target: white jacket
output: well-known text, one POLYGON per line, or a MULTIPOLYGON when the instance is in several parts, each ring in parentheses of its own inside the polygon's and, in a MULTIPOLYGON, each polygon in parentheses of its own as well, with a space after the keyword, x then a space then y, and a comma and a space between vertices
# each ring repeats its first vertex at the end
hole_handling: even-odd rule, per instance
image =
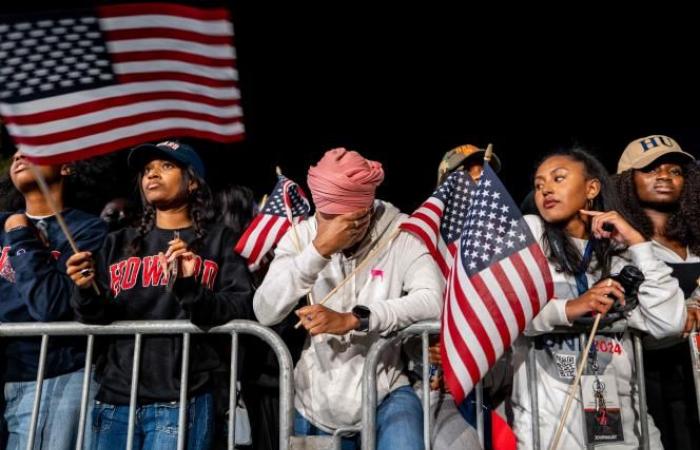
MULTIPOLYGON (((579 363, 581 350, 577 335, 545 334, 555 327, 572 326, 565 314, 566 301, 579 297, 574 277, 556 271, 550 263, 550 270, 553 278, 555 295, 529 325, 524 334, 536 339, 537 390, 539 405, 540 435, 542 448, 549 448, 561 415, 570 385, 573 381, 572 371, 579 363), (575 364, 571 365, 571 355, 575 355, 575 364)), ((653 255, 651 241, 629 247, 624 258, 616 257, 612 263, 612 273, 617 273, 625 265, 631 263, 640 269, 645 277, 638 294, 639 305, 626 318, 628 327, 648 332, 656 338, 680 333, 685 323, 686 313, 683 296, 676 279, 670 276, 672 270, 653 255)), ((638 439, 640 434, 638 400, 632 336, 626 331, 615 336, 597 334, 598 360, 602 374, 615 374, 622 415, 624 443, 596 445, 596 449, 635 449, 639 447, 638 439)), ((514 425, 520 448, 532 449, 531 407, 525 360, 527 356, 527 337, 520 337, 514 345, 515 374, 512 398, 515 418, 514 425)), ((580 386, 559 442, 559 449, 585 449, 580 386)), ((544 230, 541 219, 537 216, 525 216, 536 239, 540 241, 544 230)), ((661 449, 660 435, 649 415, 650 448, 661 449)), ((589 287, 600 279, 600 273, 587 273, 589 287)), ((581 251, 585 248, 586 240, 575 240, 581 251)))
MULTIPOLYGON (((394 240, 389 248, 383 251, 324 305, 338 312, 348 312, 356 305, 366 305, 371 311, 369 333, 351 331, 343 336, 324 334, 308 338, 300 359, 295 369, 295 407, 310 422, 329 433, 336 429, 359 425, 361 417, 361 390, 363 366, 370 346, 382 336, 422 320, 436 319, 440 316, 444 283, 441 273, 425 246, 410 233, 402 232, 394 240)), ((374 224, 355 255, 347 258, 341 251, 328 259, 320 255, 313 245, 317 225, 315 219, 311 218, 296 227, 302 250, 299 254, 293 239, 293 232, 289 232, 281 239, 275 252, 275 257, 263 282, 256 292, 254 299, 254 310, 257 318, 263 325, 273 325, 284 319, 295 307, 299 299, 311 291, 315 301, 319 301, 348 275, 359 264, 378 241, 392 233, 405 216, 389 203, 374 201, 374 224)), ((390 391, 409 383, 402 373, 399 344, 385 351, 378 367, 378 398, 380 402, 390 391)))

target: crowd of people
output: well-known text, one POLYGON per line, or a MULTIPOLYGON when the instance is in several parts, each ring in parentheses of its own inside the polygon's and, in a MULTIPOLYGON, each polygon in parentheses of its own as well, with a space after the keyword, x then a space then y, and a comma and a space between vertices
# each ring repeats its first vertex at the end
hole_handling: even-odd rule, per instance
MULTIPOLYGON (((382 164, 343 148, 333 149, 309 167, 307 181, 316 212, 282 236, 269 263, 252 273, 233 247, 259 210, 252 190, 235 184, 213 194, 202 159, 190 145, 174 140, 134 147, 127 158, 140 194, 140 205, 122 197, 108 202, 99 218, 75 207, 81 164, 37 166, 51 193, 47 200, 22 153, 15 153, 10 164, 0 215, 0 323, 75 321, 100 325, 120 320, 188 320, 204 329, 238 319, 255 320, 282 335, 294 357, 294 434, 304 436, 342 435, 342 450, 359 449, 364 364, 372 344, 411 324, 441 318, 445 279, 427 247, 414 235, 403 231, 375 256, 376 245, 394 232, 408 216, 374 194, 385 176, 382 164), (54 208, 58 208, 78 248, 75 253, 59 225, 54 208), (306 301, 325 297, 335 291, 326 304, 306 301), (372 254, 372 264, 355 271, 372 254)), ((644 438, 653 449, 700 449, 700 424, 687 337, 700 323, 700 169, 694 157, 669 136, 653 135, 634 140, 621 152, 616 173, 612 174, 586 149, 570 148, 548 153, 532 170, 532 193, 521 207, 530 230, 545 252, 554 284, 553 296, 484 380, 486 403, 477 406, 473 395, 457 406, 442 379, 439 342, 431 343, 431 444, 436 449, 480 448, 474 421, 475 408, 488 410, 485 448, 507 448, 495 422, 511 425, 518 448, 533 448, 533 418, 536 414, 543 446, 550 446, 579 360, 586 361, 580 391, 563 429, 558 448, 639 448, 644 438), (586 356, 578 332, 597 313, 623 324, 619 333, 598 333, 586 356), (650 432, 642 437, 639 378, 645 376, 650 432), (644 375, 636 372, 631 334, 644 334, 644 375), (533 392, 526 360, 534 341, 536 388, 533 392), (632 290, 617 274, 634 269, 639 281, 632 290), (539 410, 532 411, 531 395, 538 398, 539 410)), ((133 449, 175 449, 177 444, 183 336, 178 335, 148 335, 142 341, 133 449)), ((186 438, 188 450, 225 447, 231 341, 202 333, 191 338, 186 438)), ((418 358, 408 342, 397 341, 382 355, 377 370, 377 449, 424 449, 418 358)), ((75 449, 86 352, 84 337, 50 338, 35 438, 36 449, 75 449)), ((134 344, 134 336, 100 338, 91 387, 85 448, 102 450, 126 447, 134 344)), ((27 448, 36 384, 41 338, 0 339, 3 382, 3 445, 8 449, 27 448)), ((242 339, 239 377, 252 431, 245 448, 276 449, 278 426, 277 367, 273 355, 259 341, 242 339)), ((483 170, 484 150, 470 144, 448 151, 438 169, 438 186, 453 171, 462 170, 477 183, 483 170)), ((490 163, 497 172, 502 164, 495 154, 490 163)))

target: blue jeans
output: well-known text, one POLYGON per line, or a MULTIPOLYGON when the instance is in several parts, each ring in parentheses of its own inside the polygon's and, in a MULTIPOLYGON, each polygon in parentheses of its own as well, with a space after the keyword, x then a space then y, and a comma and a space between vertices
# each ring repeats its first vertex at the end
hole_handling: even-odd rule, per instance
MULTIPOLYGON (((34 445, 34 449, 49 449, 54 450, 74 449, 76 445, 84 369, 74 372, 43 380, 41 401, 37 423, 34 445)), ((7 445, 8 450, 22 449, 26 448, 36 387, 36 381, 8 382, 4 384, 4 394, 6 405, 4 415, 7 425, 8 438, 7 445)), ((92 402, 90 398, 86 419, 85 438, 84 443, 86 449, 90 443, 90 422, 92 402)), ((97 389, 96 384, 91 380, 90 393, 92 399, 97 389)))
MULTIPOLYGON (((403 386, 391 392, 382 402, 377 409, 376 421, 377 429, 377 450, 391 450, 395 449, 408 450, 424 450, 423 439, 423 423, 421 402, 413 390, 408 386, 403 386)), ((295 412, 294 431, 297 436, 311 436, 330 435, 312 424, 298 412, 295 412)), ((358 435, 342 438, 342 450, 355 450, 359 448, 360 440, 358 435)))
MULTIPOLYGON (((177 449, 179 402, 149 404, 137 407, 134 428, 133 450, 172 450, 177 449)), ((128 426, 129 405, 113 405, 95 401, 93 412, 93 450, 122 450, 126 447, 128 426)), ((187 450, 205 450, 210 448, 212 443, 214 419, 213 410, 213 398, 209 392, 190 399, 187 411, 187 450)))

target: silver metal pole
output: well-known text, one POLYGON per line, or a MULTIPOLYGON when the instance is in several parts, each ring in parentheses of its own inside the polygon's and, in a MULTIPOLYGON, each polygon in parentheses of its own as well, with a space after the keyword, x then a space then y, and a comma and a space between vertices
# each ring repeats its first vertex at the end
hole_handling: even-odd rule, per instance
POLYGON ((177 446, 178 450, 185 450, 187 439, 187 428, 188 396, 188 381, 189 369, 190 347, 190 333, 183 333, 183 347, 181 367, 180 403, 179 407, 178 424, 178 435, 177 446))
POLYGON ((232 341, 231 342, 230 383, 228 421, 228 446, 229 450, 233 450, 235 446, 235 418, 237 402, 237 375, 238 341, 238 333, 234 331, 231 334, 232 341))
POLYGON ((541 448, 539 413, 538 391, 537 374, 537 368, 535 348, 535 338, 528 338, 528 345, 526 363, 527 378, 529 387, 530 403, 532 418, 532 432, 533 450, 540 450, 541 448))
POLYGON ((649 450, 650 446, 649 427, 647 409, 646 386, 644 370, 642 340, 638 333, 634 332, 633 335, 634 349, 635 363, 637 375, 639 394, 639 404, 641 429, 640 446, 645 450, 649 450))
POLYGON ((34 446, 35 437, 40 406, 45 371, 45 367, 49 337, 45 333, 42 337, 40 349, 39 362, 37 373, 36 387, 30 425, 26 449, 28 450, 32 450, 34 446))
POLYGON ((430 384, 430 376, 429 347, 429 333, 425 331, 421 334, 422 352, 422 369, 423 389, 422 393, 423 399, 423 432, 424 446, 426 450, 431 450, 431 425, 430 384))
POLYGON ((475 387, 476 400, 475 411, 476 415, 477 431, 481 447, 484 448, 485 442, 485 429, 484 424, 483 403, 483 386, 480 381, 475 387))
POLYGON ((366 358, 363 370, 362 396, 363 400, 362 407, 362 419, 363 429, 361 433, 361 450, 374 450, 376 446, 376 420, 377 398, 377 368, 379 359, 383 350, 389 343, 393 342, 395 338, 381 339, 372 344, 366 358))
POLYGON ((133 450, 133 444, 136 410, 136 406, 138 390, 139 373, 142 335, 142 333, 136 333, 135 336, 133 361, 132 370, 132 380, 130 396, 129 411, 127 434, 127 445, 126 450, 133 450))
POLYGON ((94 335, 88 335, 87 340, 85 364, 81 400, 81 404, 79 420, 78 433, 75 450, 82 450, 84 442, 85 426, 87 416, 89 396, 89 392, 91 379, 92 358, 94 343, 94 335))
POLYGON ((699 332, 695 331, 688 336, 693 375, 699 418, 700 416, 700 340, 699 332))

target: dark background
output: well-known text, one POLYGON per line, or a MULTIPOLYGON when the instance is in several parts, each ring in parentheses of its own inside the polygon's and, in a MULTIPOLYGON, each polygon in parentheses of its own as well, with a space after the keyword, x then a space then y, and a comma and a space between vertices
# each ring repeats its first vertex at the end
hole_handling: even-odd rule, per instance
MULTIPOLYGON (((698 72, 692 47, 699 41, 693 25, 682 22, 683 12, 643 11, 558 11, 500 5, 496 11, 477 11, 431 2, 403 3, 379 8, 376 3, 328 2, 322 6, 295 2, 234 1, 226 4, 232 11, 247 137, 245 141, 227 146, 192 140, 206 161, 214 188, 232 182, 251 186, 259 196, 270 191, 275 183, 274 167, 279 164, 288 177, 305 184, 305 170, 329 148, 345 146, 384 163, 386 179, 378 194, 410 213, 434 188, 437 167, 444 152, 457 145, 471 143, 484 148, 490 141, 503 163, 502 178, 517 202, 527 193, 536 161, 548 152, 577 142, 597 154, 611 171, 626 144, 635 138, 658 133, 672 135, 685 150, 700 156, 700 129, 698 125, 698 72)), ((28 1, 0 7, 3 12, 12 13, 90 5, 87 1, 51 2, 28 1)), ((119 174, 113 195, 134 191, 121 157, 113 173, 119 174)), ((5 155, 13 151, 5 133, 2 150, 5 155)))

